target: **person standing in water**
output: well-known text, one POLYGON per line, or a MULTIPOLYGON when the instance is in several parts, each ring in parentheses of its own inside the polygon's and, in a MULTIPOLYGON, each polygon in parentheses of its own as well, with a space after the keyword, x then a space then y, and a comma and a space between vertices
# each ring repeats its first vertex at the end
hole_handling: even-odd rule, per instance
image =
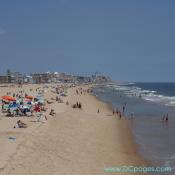
POLYGON ((162 119, 160 120, 163 122, 168 122, 169 118, 168 112, 167 115, 163 115, 162 119))
POLYGON ((169 118, 168 114, 168 112, 165 118, 165 120, 167 123, 169 118))
POLYGON ((126 101, 123 107, 123 116, 125 114, 126 104, 127 104, 126 101))
POLYGON ((132 120, 134 117, 134 112, 131 112, 130 117, 132 120))

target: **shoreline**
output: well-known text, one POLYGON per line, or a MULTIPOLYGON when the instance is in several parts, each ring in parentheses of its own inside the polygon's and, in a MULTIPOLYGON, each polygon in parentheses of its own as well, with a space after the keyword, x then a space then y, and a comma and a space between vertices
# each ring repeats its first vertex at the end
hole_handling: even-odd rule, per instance
MULTIPOLYGON (((136 139, 134 135, 131 126, 130 128, 129 120, 126 120, 128 119, 124 117, 126 116, 122 116, 122 119, 124 123, 124 126, 125 124, 127 129, 132 145, 133 143, 133 146, 136 152, 141 158, 142 159, 144 160, 146 165, 152 165, 151 161, 148 160, 143 157, 143 154, 142 156, 140 152, 139 154, 139 149, 140 147, 139 143, 136 142, 136 139)), ((112 104, 104 101, 96 96, 97 95, 92 94, 93 97, 97 100, 105 104, 106 104, 109 109, 110 110, 112 111, 113 109, 112 104)), ((118 117, 117 115, 116 117, 118 117)))
MULTIPOLYGON (((55 103, 51 106, 56 110, 57 115, 54 117, 50 117, 46 123, 31 123, 28 121, 31 127, 24 129, 7 129, 5 137, 19 132, 20 136, 15 142, 5 143, 5 145, 9 148, 4 150, 2 153, 6 159, 6 166, 0 169, 0 173, 3 175, 15 175, 24 174, 28 175, 37 174, 54 174, 52 175, 61 174, 71 174, 75 175, 82 174, 95 174, 106 174, 103 168, 121 166, 147 166, 148 162, 143 159, 138 153, 137 146, 127 123, 123 118, 120 122, 115 116, 112 115, 112 111, 109 105, 90 94, 80 95, 77 96, 75 92, 75 88, 70 88, 68 91, 68 96, 64 98, 64 102, 69 101, 68 107, 65 103, 55 103), (80 101, 83 107, 82 110, 74 109, 71 107, 76 101, 80 101), (99 107, 100 113, 96 114, 99 107), (10 149, 13 153, 10 154, 10 149), (20 142, 20 137, 22 138, 20 142)), ((49 90, 46 94, 46 100, 55 95, 49 90)), ((5 118, 6 122, 11 119, 5 118)), ((6 124, 5 128, 11 126, 6 124)), ((0 160, 0 165, 2 165, 2 160, 0 160)), ((87 86, 83 86, 83 88, 87 88, 87 86)))
MULTIPOLYGON (((142 158, 140 159, 143 159, 147 165, 152 165, 152 163, 148 160, 147 160, 139 153, 139 149, 140 147, 139 143, 137 143, 135 138, 131 127, 130 128, 129 120, 126 120, 128 119, 124 117, 126 116, 122 116, 123 124, 126 125, 127 130, 129 134, 130 139, 132 143, 135 148, 136 153, 142 158)), ((99 98, 95 95, 93 94, 91 94, 96 100, 101 102, 107 105, 107 109, 108 107, 110 111, 111 109, 111 114, 113 109, 113 108, 111 103, 106 102, 99 98)), ((118 117, 117 115, 116 117, 118 117)))

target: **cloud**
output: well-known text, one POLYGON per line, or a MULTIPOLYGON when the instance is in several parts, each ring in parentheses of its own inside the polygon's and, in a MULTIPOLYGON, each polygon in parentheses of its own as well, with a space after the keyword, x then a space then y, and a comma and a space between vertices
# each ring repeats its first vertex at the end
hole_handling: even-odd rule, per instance
POLYGON ((6 32, 1 26, 0 28, 0 35, 2 35, 6 34, 6 32))

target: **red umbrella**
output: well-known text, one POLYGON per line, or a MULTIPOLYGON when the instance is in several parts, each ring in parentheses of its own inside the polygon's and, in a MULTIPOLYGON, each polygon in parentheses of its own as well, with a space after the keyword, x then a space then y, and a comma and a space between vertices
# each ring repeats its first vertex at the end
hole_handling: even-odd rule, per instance
POLYGON ((10 96, 2 96, 2 99, 5 100, 12 101, 16 101, 16 99, 10 96))
POLYGON ((25 98, 32 100, 33 98, 33 96, 26 96, 25 98))

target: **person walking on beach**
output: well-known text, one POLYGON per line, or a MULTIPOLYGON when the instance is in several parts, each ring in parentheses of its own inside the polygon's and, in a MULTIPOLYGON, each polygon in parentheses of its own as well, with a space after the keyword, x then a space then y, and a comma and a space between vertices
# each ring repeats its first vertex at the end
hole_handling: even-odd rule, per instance
POLYGON ((113 108, 113 116, 115 114, 115 110, 113 108))
POLYGON ((100 113, 100 110, 98 108, 97 113, 100 113))
POLYGON ((79 93, 77 89, 76 92, 77 96, 79 93))
POLYGON ((82 106, 80 102, 79 103, 78 108, 81 109, 82 109, 82 106))

